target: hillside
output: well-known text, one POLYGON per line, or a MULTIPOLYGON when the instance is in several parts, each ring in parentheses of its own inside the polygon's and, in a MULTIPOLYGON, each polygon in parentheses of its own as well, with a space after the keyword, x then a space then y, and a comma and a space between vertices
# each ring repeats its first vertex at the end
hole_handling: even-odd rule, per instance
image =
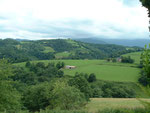
POLYGON ((99 44, 113 44, 125 46, 131 46, 129 47, 136 46, 144 48, 145 46, 145 44, 149 44, 150 43, 150 39, 126 39, 128 38, 120 39, 116 39, 102 38, 81 38, 77 39, 74 39, 82 42, 92 43, 99 44))
MULTIPOLYGON (((134 52, 126 54, 122 55, 124 56, 130 56, 135 62, 133 64, 117 62, 109 62, 105 60, 41 60, 40 62, 44 62, 46 64, 54 62, 55 64, 59 62, 63 62, 67 65, 76 66, 76 68, 74 69, 66 69, 64 68, 63 70, 65 74, 65 75, 69 75, 74 76, 76 72, 81 73, 85 73, 89 74, 91 73, 95 73, 96 77, 101 80, 115 81, 120 82, 137 82, 140 75, 140 68, 138 68, 138 66, 140 63, 140 57, 141 52, 134 52)), ((21 63, 14 64, 16 65, 24 67, 25 66, 25 62, 21 63)), ((39 62, 39 59, 38 61, 33 61, 33 63, 39 62)))
POLYGON ((19 41, 11 39, 7 39, 3 40, 0 40, 0 58, 6 58, 10 59, 10 61, 14 63, 18 62, 22 62, 30 60, 40 60, 59 59, 105 59, 111 57, 117 57, 123 54, 142 50, 140 47, 127 47, 118 45, 108 44, 92 44, 76 41, 69 39, 65 39, 45 40, 31 41, 25 40, 19 41))

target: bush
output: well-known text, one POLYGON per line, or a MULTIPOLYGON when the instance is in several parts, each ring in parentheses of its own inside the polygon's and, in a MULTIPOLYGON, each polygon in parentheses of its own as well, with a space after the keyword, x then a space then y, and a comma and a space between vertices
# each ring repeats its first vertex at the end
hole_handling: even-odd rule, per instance
POLYGON ((96 81, 96 77, 94 73, 92 73, 89 75, 88 82, 92 82, 96 81))
POLYGON ((31 111, 39 111, 40 109, 44 109, 52 103, 50 103, 51 99, 51 92, 52 88, 51 88, 50 84, 46 83, 42 83, 44 84, 41 84, 29 87, 27 91, 25 91, 25 93, 23 95, 23 103, 26 108, 31 111))
POLYGON ((51 104, 53 109, 58 108, 64 110, 77 109, 84 106, 86 103, 86 99, 83 93, 79 92, 81 91, 79 90, 74 87, 69 86, 67 83, 59 81, 57 81, 57 82, 53 84, 53 85, 54 90, 53 88, 52 93, 51 104))
POLYGON ((65 110, 76 109, 81 107, 85 105, 86 103, 86 99, 83 93, 82 93, 77 89, 74 87, 69 86, 66 82, 58 80, 60 81, 54 81, 50 83, 52 84, 45 82, 47 83, 42 83, 38 85, 32 86, 26 91, 25 92, 22 99, 25 107, 29 110, 32 111, 39 111, 41 109, 47 109, 45 108, 53 109, 60 108, 58 109, 65 110))
POLYGON ((121 60, 122 58, 121 62, 124 63, 134 63, 134 61, 133 58, 132 60, 130 56, 126 57, 123 57, 122 55, 121 60))

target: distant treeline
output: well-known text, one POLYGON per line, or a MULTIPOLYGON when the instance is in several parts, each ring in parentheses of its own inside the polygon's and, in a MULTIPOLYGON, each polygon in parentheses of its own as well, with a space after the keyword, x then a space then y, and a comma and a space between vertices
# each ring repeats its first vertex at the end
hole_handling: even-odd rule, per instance
POLYGON ((68 39, 45 40, 33 41, 19 41, 11 39, 3 39, 5 40, 0 40, 0 58, 8 58, 10 62, 15 63, 28 61, 35 60, 43 60, 56 59, 56 54, 58 53, 67 52, 68 54, 68 56, 60 56, 61 59, 101 59, 112 58, 117 57, 123 54, 142 50, 142 48, 138 47, 127 48, 127 47, 117 45, 105 44, 90 44, 76 41, 68 39), (50 48, 54 51, 49 51, 51 50, 49 48, 50 48), (48 48, 48 49, 45 53, 45 51, 48 48))

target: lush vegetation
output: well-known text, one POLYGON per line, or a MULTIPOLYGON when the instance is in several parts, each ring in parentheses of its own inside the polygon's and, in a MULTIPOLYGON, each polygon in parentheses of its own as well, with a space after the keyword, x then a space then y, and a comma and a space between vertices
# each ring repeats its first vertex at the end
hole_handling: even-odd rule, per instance
POLYGON ((139 81, 142 85, 146 86, 150 84, 150 46, 148 47, 146 46, 141 56, 141 66, 140 67, 142 68, 141 73, 141 78, 140 76, 139 81))
POLYGON ((121 62, 124 63, 134 63, 134 61, 133 58, 132 60, 130 56, 126 57, 122 56, 121 58, 121 62))
POLYGON ((4 87, 5 88, 4 92, 1 94, 1 98, 6 100, 7 99, 12 101, 0 101, 2 102, 0 106, 2 106, 0 110, 2 112, 6 110, 10 112, 13 111, 21 110, 38 111, 41 109, 45 110, 46 109, 52 110, 54 109, 67 110, 71 110, 78 109, 85 106, 90 99, 91 98, 107 97, 120 98, 131 98, 135 97, 139 94, 135 88, 133 91, 133 86, 137 88, 139 90, 138 86, 135 85, 137 84, 128 83, 116 82, 97 80, 96 75, 93 73, 89 74, 83 73, 76 73, 74 77, 67 75, 64 74, 63 69, 65 65, 65 63, 61 62, 53 63, 53 62, 46 64, 42 62, 32 63, 28 61, 27 63, 26 61, 25 67, 12 66, 8 64, 5 60, 1 60, 1 74, 5 76, 5 77, 2 76, 1 80, 6 83, 3 84, 7 86, 2 86, 2 91, 4 87), (9 91, 13 91, 10 94, 9 91))
POLYGON ((10 63, 11 62, 14 63, 27 61, 34 60, 40 60, 59 59, 102 59, 110 57, 116 57, 121 55, 125 53, 133 52, 134 51, 138 51, 142 50, 142 49, 138 47, 130 49, 127 49, 127 47, 117 45, 101 44, 91 44, 75 41, 68 39, 63 39, 49 40, 29 41, 19 41, 11 39, 3 39, 5 40, 0 40, 0 58, 8 58, 10 63))
MULTIPOLYGON (((0 92, 0 112, 11 112, 9 113, 17 112, 21 113, 22 112, 51 112, 49 113, 57 112, 61 113, 66 112, 81 113, 88 112, 84 109, 92 102, 90 98, 125 98, 146 97, 142 93, 142 91, 136 83, 139 75, 138 74, 140 71, 139 64, 141 63, 127 62, 133 59, 131 54, 131 57, 126 57, 124 54, 121 58, 127 61, 123 63, 119 62, 109 62, 105 60, 40 60, 43 59, 55 59, 57 54, 57 58, 74 59, 96 59, 107 58, 111 57, 113 60, 116 57, 120 56, 124 53, 141 50, 140 48, 136 48, 129 50, 122 46, 110 45, 104 45, 88 44, 70 40, 49 40, 45 42, 45 40, 41 41, 32 41, 20 42, 9 39, 1 40, 1 43, 5 46, 0 47, 1 53, 1 58, 9 58, 8 61, 4 59, 0 61, 0 88, 2 92, 0 92), (8 48, 12 48, 13 53, 7 53, 7 51, 4 51, 7 42, 9 42, 7 46, 8 48), (76 66, 76 69, 66 69, 65 66, 67 65, 76 66), (27 61, 22 63, 9 64, 15 62, 21 62, 23 61, 27 61), (80 54, 80 50, 85 52, 84 54, 80 54), (63 55, 66 57, 59 57, 59 55, 63 55), (86 55, 87 53, 94 56, 91 56, 86 55), (126 50, 123 52, 118 52, 122 50, 126 50), (30 60, 38 60, 36 61, 28 61, 30 60), (108 52, 113 51, 111 54, 108 52), (75 111, 78 109, 80 111, 75 111), (105 52, 105 54, 101 54, 105 52)), ((100 112, 105 112, 105 110, 100 112)))
MULTIPOLYGON (((74 69, 61 69, 63 70, 65 75, 69 75, 74 76, 76 72, 82 73, 83 72, 88 74, 95 73, 97 79, 113 81, 124 82, 137 82, 140 75, 140 68, 138 68, 140 61, 137 65, 137 62, 136 62, 132 64, 126 63, 114 62, 116 63, 110 62, 105 61, 107 60, 44 60, 39 62, 45 62, 43 63, 47 64, 51 62, 55 62, 56 63, 60 61, 65 63, 67 65, 76 66, 76 68, 74 69)), ((25 62, 23 63, 18 63, 14 65, 19 66, 23 67, 25 66, 25 62)), ((140 57, 141 56, 137 54, 136 58, 140 57)), ((33 63, 36 63, 40 61, 38 61, 33 61, 33 63)), ((132 54, 131 57, 132 59, 132 54)))

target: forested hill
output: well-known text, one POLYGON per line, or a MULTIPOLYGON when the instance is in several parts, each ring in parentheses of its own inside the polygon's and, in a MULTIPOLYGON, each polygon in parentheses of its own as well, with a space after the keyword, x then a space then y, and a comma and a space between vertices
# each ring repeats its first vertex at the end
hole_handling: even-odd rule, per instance
POLYGON ((48 40, 28 41, 19 41, 11 39, 3 39, 5 40, 0 40, 0 58, 7 58, 11 60, 8 60, 14 63, 18 62, 22 62, 30 60, 39 60, 58 59, 104 59, 110 57, 117 57, 123 54, 135 51, 139 51, 142 50, 141 48, 137 47, 128 47, 116 45, 108 44, 93 44, 85 43, 68 39, 62 39, 48 40))

